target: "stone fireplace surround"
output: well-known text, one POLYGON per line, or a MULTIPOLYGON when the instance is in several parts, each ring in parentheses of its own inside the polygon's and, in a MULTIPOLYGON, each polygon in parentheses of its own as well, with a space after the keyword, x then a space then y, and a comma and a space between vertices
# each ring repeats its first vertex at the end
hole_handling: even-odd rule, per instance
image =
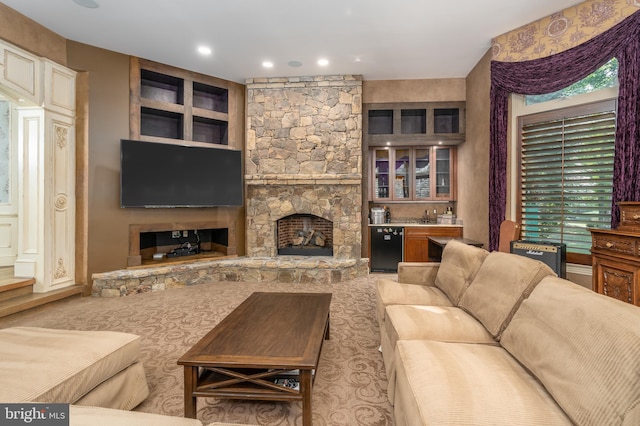
POLYGON ((231 281, 263 281, 332 283, 368 275, 368 259, 361 257, 362 181, 362 80, 360 76, 328 76, 251 79, 247 81, 247 125, 245 158, 246 257, 219 260, 187 262, 178 265, 116 271, 94 275, 93 295, 112 297, 218 280, 231 281), (311 214, 332 222, 333 256, 278 256, 277 220, 294 214, 311 214))

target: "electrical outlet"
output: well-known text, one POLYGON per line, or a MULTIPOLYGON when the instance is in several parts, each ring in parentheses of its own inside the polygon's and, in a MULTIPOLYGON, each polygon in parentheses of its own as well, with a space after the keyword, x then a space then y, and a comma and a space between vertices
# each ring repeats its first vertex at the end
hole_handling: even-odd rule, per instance
POLYGON ((182 234, 183 236, 184 237, 188 237, 188 232, 190 232, 186 230, 185 231, 184 230, 182 234))
POLYGON ((180 238, 180 231, 172 231, 172 238, 180 238))

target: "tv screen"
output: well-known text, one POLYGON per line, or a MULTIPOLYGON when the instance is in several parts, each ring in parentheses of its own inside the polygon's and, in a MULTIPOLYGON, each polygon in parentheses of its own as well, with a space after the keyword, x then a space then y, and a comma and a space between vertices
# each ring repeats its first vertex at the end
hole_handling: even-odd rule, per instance
POLYGON ((178 207, 239 206, 243 204, 243 186, 241 152, 237 150, 138 141, 121 139, 121 207, 144 207, 149 208, 178 207))

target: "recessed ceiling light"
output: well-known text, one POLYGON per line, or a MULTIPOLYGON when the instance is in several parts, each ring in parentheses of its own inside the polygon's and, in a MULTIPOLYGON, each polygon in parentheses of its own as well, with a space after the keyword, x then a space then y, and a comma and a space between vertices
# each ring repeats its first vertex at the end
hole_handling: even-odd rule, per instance
POLYGON ((297 60, 292 60, 288 62, 288 66, 293 67, 299 67, 303 65, 302 62, 301 62, 297 60))
POLYGON ((73 0, 74 2, 75 3, 83 7, 88 8, 99 8, 99 3, 95 0, 73 0))
POLYGON ((210 55, 212 52, 211 48, 210 48, 206 46, 199 46, 197 49, 198 53, 199 53, 202 55, 210 55))
POLYGON ((262 64, 263 67, 266 68, 273 68, 274 65, 273 62, 267 61, 263 61, 262 64))
POLYGON ((326 59, 322 58, 317 61, 317 64, 321 66, 327 66, 329 63, 330 62, 326 59))

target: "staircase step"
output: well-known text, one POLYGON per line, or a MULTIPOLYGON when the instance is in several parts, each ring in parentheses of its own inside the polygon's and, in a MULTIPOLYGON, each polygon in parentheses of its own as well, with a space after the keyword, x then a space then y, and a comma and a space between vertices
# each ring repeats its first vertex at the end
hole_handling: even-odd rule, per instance
POLYGON ((18 297, 33 293, 32 289, 35 282, 35 278, 12 278, 8 279, 0 280, 0 301, 8 300, 17 297, 18 297))
POLYGON ((13 314, 31 309, 49 303, 77 295, 81 295, 84 287, 80 285, 76 285, 44 293, 32 293, 0 301, 0 318, 13 314))

